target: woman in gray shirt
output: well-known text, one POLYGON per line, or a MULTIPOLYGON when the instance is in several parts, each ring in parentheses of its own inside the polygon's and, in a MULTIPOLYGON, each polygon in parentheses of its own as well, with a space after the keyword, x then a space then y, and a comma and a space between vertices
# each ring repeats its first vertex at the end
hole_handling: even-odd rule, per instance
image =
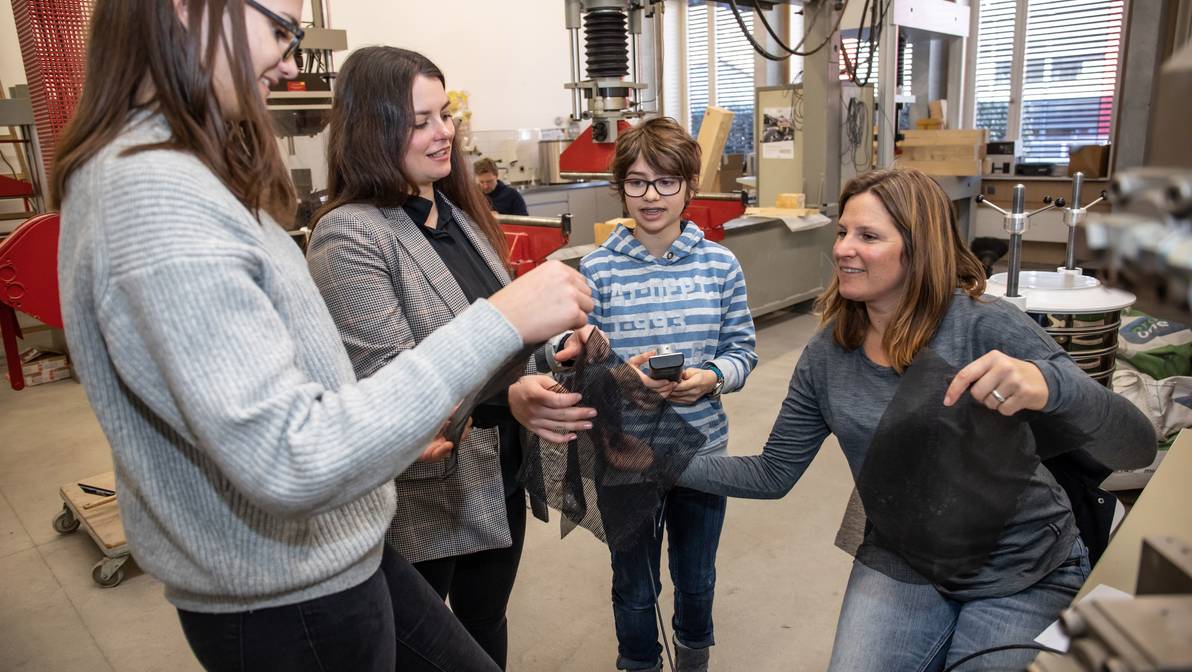
POLYGON ((383 536, 395 512, 393 477, 413 464, 456 404, 523 348, 567 328, 582 326, 592 305, 584 279, 560 265, 539 269, 471 307, 420 345, 358 381, 334 323, 312 280, 300 251, 279 224, 290 221, 297 204, 263 103, 270 86, 297 74, 293 55, 301 39, 302 0, 98 0, 94 6, 83 95, 58 148, 52 188, 61 208, 59 276, 66 333, 77 371, 112 449, 120 507, 131 552, 141 567, 163 583, 194 652, 206 669, 393 670, 397 640, 450 669, 497 670, 408 564, 383 550, 383 536))
MULTIPOLYGON (((844 187, 834 256, 838 272, 820 302, 824 326, 803 351, 771 434, 760 456, 696 458, 680 483, 723 495, 754 498, 781 498, 795 485, 829 433, 836 434, 855 478, 860 475, 876 432, 906 370, 919 352, 929 349, 958 371, 950 384, 940 384, 940 415, 966 396, 1001 416, 1024 415, 1032 424, 1084 430, 1066 432, 1066 441, 1110 468, 1135 468, 1149 464, 1155 452, 1155 437, 1148 420, 1127 401, 1088 378, 1040 327, 1017 308, 984 294, 985 278, 980 264, 956 233, 947 195, 929 178, 915 170, 882 170, 857 176, 844 187)), ((869 535, 857 552, 839 620, 831 664, 832 670, 937 670, 987 648, 1028 643, 1069 604, 1089 572, 1087 550, 1076 529, 1069 500, 1046 467, 1034 462, 988 554, 976 569, 943 579, 925 577, 911 566, 904 552, 869 535)), ((1036 652, 1016 648, 983 656, 973 665, 1022 669, 1036 652)))

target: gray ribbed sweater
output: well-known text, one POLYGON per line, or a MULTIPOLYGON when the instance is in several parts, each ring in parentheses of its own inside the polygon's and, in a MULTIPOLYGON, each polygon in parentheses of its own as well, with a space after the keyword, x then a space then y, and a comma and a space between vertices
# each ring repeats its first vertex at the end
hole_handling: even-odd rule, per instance
POLYGON ((130 547, 139 565, 166 585, 166 597, 179 608, 204 612, 227 612, 270 607, 324 596, 359 584, 378 568, 383 536, 395 509, 392 479, 414 461, 455 403, 522 346, 516 330, 484 300, 364 381, 357 382, 337 329, 308 273, 302 254, 286 233, 263 213, 260 224, 196 158, 176 151, 151 151, 120 157, 121 149, 167 139, 170 130, 162 118, 141 115, 122 135, 72 176, 63 208, 59 263, 63 315, 74 365, 113 450, 120 506, 130 547))

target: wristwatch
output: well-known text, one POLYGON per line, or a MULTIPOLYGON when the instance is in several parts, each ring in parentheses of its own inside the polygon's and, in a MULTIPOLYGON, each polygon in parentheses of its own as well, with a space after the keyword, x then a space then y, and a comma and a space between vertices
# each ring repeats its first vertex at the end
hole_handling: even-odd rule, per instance
POLYGON ((713 398, 716 398, 720 396, 725 381, 724 376, 720 369, 715 364, 708 362, 703 365, 703 368, 711 370, 716 375, 717 381, 712 390, 707 395, 713 398))

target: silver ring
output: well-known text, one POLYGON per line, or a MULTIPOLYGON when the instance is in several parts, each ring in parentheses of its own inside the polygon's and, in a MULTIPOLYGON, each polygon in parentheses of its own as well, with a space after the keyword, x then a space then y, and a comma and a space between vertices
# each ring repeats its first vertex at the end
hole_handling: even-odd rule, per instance
POLYGON ((991 390, 990 395, 994 397, 997 401, 999 405, 1007 401, 1007 397, 1004 396, 995 388, 991 390))

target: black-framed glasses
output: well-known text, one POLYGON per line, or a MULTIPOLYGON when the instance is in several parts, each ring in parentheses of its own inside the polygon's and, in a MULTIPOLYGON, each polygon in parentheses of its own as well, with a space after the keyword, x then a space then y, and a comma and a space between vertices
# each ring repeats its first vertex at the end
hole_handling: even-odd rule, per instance
POLYGON ((650 180, 635 178, 629 178, 621 182, 621 189, 625 196, 637 198, 645 195, 649 187, 653 186, 659 196, 669 196, 677 194, 682 188, 684 181, 681 177, 665 176, 650 180))
POLYGON ((305 35, 304 29, 297 24, 281 16, 254 0, 244 0, 247 5, 257 10, 291 37, 282 55, 282 61, 287 60, 293 56, 297 58, 296 53, 305 35))

